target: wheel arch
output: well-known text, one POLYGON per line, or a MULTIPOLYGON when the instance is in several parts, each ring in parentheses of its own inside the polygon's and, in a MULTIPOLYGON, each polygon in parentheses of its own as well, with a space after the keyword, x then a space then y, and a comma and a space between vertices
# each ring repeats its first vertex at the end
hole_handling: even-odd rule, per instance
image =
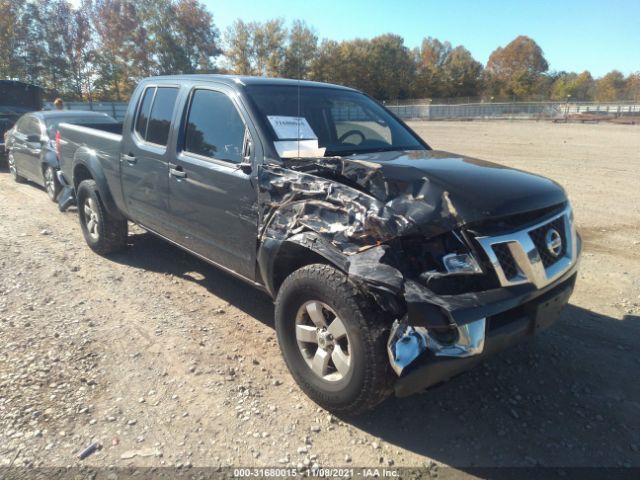
POLYGON ((72 178, 74 190, 77 192, 78 187, 83 180, 94 180, 98 188, 98 193, 108 213, 114 217, 120 219, 125 218, 120 211, 117 206, 112 195, 101 165, 95 154, 91 154, 85 149, 79 148, 74 157, 73 174, 72 178))
POLYGON ((258 252, 258 265, 259 273, 268 292, 275 298, 281 285, 288 276, 295 271, 307 265, 320 263, 330 265, 346 273, 348 269, 348 260, 337 249, 314 233, 301 233, 293 236, 283 241, 270 238, 263 239, 258 252))

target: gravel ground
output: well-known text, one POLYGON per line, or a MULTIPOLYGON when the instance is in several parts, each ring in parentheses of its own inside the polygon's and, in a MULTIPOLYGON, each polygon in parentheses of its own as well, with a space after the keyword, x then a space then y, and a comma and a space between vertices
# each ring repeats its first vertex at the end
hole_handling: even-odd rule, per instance
POLYGON ((274 333, 271 300, 242 283, 133 227, 128 250, 107 259, 93 254, 84 244, 74 210, 61 215, 38 186, 14 184, 6 170, 0 171, 0 339, 0 466, 201 466, 428 466, 433 472, 447 465, 462 473, 478 466, 640 466, 640 253, 640 127, 512 122, 433 123, 412 124, 436 148, 463 153, 551 176, 568 188, 586 247, 575 293, 560 322, 539 336, 482 364, 476 369, 427 393, 403 399, 390 399, 373 412, 357 418, 337 418, 318 408, 293 383, 281 358, 274 333), (94 440, 103 448, 80 463, 77 453, 94 440))

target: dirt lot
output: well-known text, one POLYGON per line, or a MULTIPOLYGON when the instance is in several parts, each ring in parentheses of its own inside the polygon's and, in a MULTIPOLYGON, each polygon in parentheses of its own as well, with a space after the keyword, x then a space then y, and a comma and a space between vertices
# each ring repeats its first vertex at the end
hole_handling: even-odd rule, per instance
POLYGON ((82 463, 97 466, 272 466, 277 465, 430 466, 451 465, 464 472, 475 466, 640 466, 640 138, 640 127, 605 125, 559 125, 531 122, 413 123, 434 148, 454 151, 541 173, 559 181, 569 191, 586 247, 576 291, 560 322, 540 336, 482 364, 478 368, 426 394, 388 401, 375 411, 359 418, 334 418, 307 399, 292 381, 280 356, 273 329, 272 306, 268 298, 227 275, 134 228, 127 251, 107 259, 93 254, 84 244, 75 212, 61 214, 37 186, 15 184, 4 168, 0 174, 0 465, 60 466, 77 465, 76 453, 95 439, 105 447, 82 463))

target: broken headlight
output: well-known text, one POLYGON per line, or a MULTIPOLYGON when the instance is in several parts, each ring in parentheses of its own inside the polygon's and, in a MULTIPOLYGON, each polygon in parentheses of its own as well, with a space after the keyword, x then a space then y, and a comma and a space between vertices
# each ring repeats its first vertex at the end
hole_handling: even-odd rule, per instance
POLYGON ((406 237, 396 240, 395 247, 388 250, 388 254, 393 265, 397 267, 406 278, 414 279, 438 295, 452 295, 489 290, 498 286, 497 278, 493 272, 484 266, 482 257, 477 257, 472 247, 465 241, 464 235, 453 231, 427 240, 418 236, 406 237))
POLYGON ((479 265, 471 253, 451 253, 442 257, 442 261, 445 268, 448 273, 469 274, 480 274, 482 271, 479 265))
POLYGON ((469 248, 458 233, 449 232, 427 240, 418 236, 404 238, 400 240, 399 249, 393 251, 398 252, 398 264, 405 267, 400 270, 416 278, 426 274, 472 274, 483 273, 481 267, 469 248))

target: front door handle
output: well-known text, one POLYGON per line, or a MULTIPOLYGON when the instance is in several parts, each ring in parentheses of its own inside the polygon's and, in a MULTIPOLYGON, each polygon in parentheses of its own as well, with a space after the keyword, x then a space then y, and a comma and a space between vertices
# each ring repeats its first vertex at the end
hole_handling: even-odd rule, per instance
POLYGON ((172 166, 169 171, 172 176, 179 178, 184 178, 187 176, 186 173, 181 166, 172 166))
POLYGON ((125 161, 130 165, 135 165, 137 162, 137 160, 135 156, 123 154, 122 153, 121 158, 124 162, 125 161))

